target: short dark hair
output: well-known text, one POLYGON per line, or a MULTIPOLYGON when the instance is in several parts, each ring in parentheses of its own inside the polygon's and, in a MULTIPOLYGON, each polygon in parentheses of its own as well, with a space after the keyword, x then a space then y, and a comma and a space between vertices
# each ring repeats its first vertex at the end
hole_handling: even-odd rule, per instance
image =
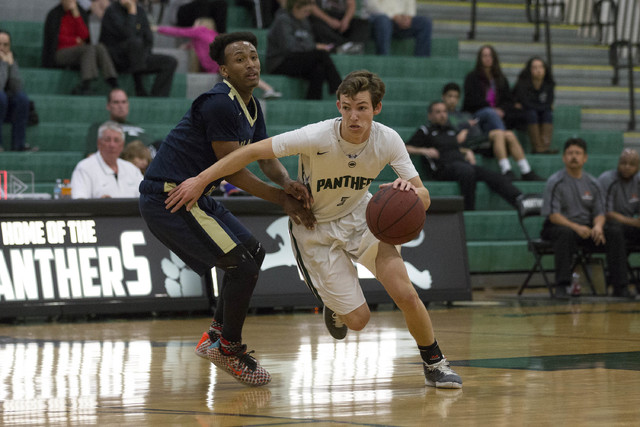
POLYGON ((252 32, 235 32, 231 33, 226 33, 218 35, 210 45, 210 57, 220 65, 225 65, 225 50, 228 45, 238 41, 245 41, 251 43, 257 50, 258 44, 257 38, 252 32))
POLYGON ((567 140, 564 145, 563 153, 571 146, 575 145, 583 149, 584 152, 587 153, 587 145, 585 140, 581 138, 577 137, 572 137, 567 140))
POLYGON ((451 90, 458 92, 460 95, 461 91, 461 87, 456 83, 454 82, 450 82, 446 84, 445 84, 442 90, 442 95, 446 94, 449 91, 453 91, 451 90))
POLYGON ((336 92, 337 99, 340 100, 340 95, 344 95, 348 97, 352 98, 357 94, 364 91, 368 91, 371 96, 371 101, 374 108, 381 102, 384 96, 386 89, 384 82, 380 79, 378 75, 367 70, 356 70, 347 75, 339 86, 336 92))
POLYGON ((430 103, 427 110, 428 114, 432 113, 433 107, 437 104, 443 104, 445 103, 441 100, 435 100, 430 103))

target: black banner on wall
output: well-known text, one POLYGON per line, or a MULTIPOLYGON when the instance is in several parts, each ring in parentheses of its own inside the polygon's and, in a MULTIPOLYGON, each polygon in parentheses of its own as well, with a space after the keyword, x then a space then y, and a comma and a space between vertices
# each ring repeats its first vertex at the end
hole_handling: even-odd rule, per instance
MULTIPOLYGON (((213 273, 211 280, 203 280, 157 240, 149 231, 137 211, 137 202, 130 200, 95 201, 3 201, 0 219, 0 317, 70 314, 197 310, 209 308, 221 273, 213 273)), ((446 209, 440 212, 432 207, 424 230, 416 240, 403 246, 402 251, 410 278, 424 301, 470 299, 471 294, 461 211, 446 209)), ((287 228, 288 218, 271 204, 251 198, 246 200, 229 200, 224 202, 263 244, 267 252, 258 284, 252 299, 252 307, 294 307, 319 305, 317 301, 300 278, 291 249, 287 228)), ((380 284, 364 268, 358 267, 365 295, 370 303, 390 302, 389 298, 380 284)))

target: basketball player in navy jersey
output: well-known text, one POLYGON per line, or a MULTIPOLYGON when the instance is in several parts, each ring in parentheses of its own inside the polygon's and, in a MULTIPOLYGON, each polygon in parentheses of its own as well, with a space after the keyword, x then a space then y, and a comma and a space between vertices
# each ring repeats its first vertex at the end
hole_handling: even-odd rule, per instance
POLYGON ((416 192, 427 210, 430 204, 429 192, 423 185, 401 138, 394 130, 372 120, 381 111, 385 85, 376 74, 364 70, 351 72, 342 82, 337 92, 337 105, 341 117, 309 125, 241 148, 169 192, 166 205, 174 211, 195 208, 199 196, 211 183, 240 169, 253 161, 295 155, 300 155, 299 179, 308 186, 313 200, 312 211, 318 223, 312 231, 300 224, 289 224, 295 255, 308 286, 324 304, 325 322, 334 339, 344 339, 348 329, 362 330, 369 321, 370 314, 353 262, 358 262, 371 271, 402 311, 409 330, 417 344, 422 358, 426 385, 443 388, 462 388, 462 380, 449 366, 436 341, 429 314, 411 282, 397 247, 377 240, 367 226, 365 216, 366 207, 371 197, 368 186, 388 163, 400 177, 393 182, 381 185, 416 192))
MULTIPOLYGON (((260 106, 252 95, 260 80, 260 63, 256 49, 257 39, 251 32, 220 34, 210 46, 210 56, 220 65, 220 73, 224 80, 197 98, 181 120, 167 136, 149 167, 140 186, 140 206, 141 214, 154 235, 199 275, 207 274, 215 266, 225 271, 215 314, 211 325, 196 347, 196 354, 209 360, 242 382, 251 385, 264 385, 270 381, 270 375, 246 350, 241 334, 249 304, 265 254, 264 249, 251 233, 219 202, 208 196, 221 180, 212 181, 201 192, 191 209, 167 210, 165 203, 169 191, 189 177, 197 175, 239 147, 267 137, 264 119, 260 106)), ((291 179, 286 170, 276 158, 259 163, 261 168, 267 177, 282 188, 268 185, 245 169, 225 177, 228 182, 258 197, 281 205, 287 214, 304 227, 313 227, 315 221, 310 209, 309 195, 305 186, 291 179)))

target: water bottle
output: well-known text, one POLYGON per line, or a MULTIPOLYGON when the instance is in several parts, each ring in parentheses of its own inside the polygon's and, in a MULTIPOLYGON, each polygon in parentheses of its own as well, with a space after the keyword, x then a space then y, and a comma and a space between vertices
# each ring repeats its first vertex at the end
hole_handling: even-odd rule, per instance
POLYGON ((60 179, 56 179, 56 182, 53 191, 53 198, 56 199, 56 200, 61 198, 62 188, 62 180, 60 179))
POLYGON ((65 179, 64 178, 63 183, 61 190, 61 198, 64 199, 71 199, 71 191, 72 191, 69 179, 65 179))
POLYGON ((578 273, 574 272, 572 276, 572 280, 570 290, 570 294, 573 296, 580 296, 581 290, 580 280, 580 276, 578 273))

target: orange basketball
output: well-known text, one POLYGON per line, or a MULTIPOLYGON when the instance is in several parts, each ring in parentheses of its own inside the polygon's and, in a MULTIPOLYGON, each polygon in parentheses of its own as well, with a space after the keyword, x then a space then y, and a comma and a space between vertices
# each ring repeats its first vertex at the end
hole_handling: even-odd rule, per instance
POLYGON ((406 243, 416 238, 423 228, 426 217, 424 206, 417 194, 413 190, 406 191, 395 189, 390 185, 377 191, 369 202, 366 211, 366 218, 367 224, 372 233, 381 241, 395 245, 406 243))

